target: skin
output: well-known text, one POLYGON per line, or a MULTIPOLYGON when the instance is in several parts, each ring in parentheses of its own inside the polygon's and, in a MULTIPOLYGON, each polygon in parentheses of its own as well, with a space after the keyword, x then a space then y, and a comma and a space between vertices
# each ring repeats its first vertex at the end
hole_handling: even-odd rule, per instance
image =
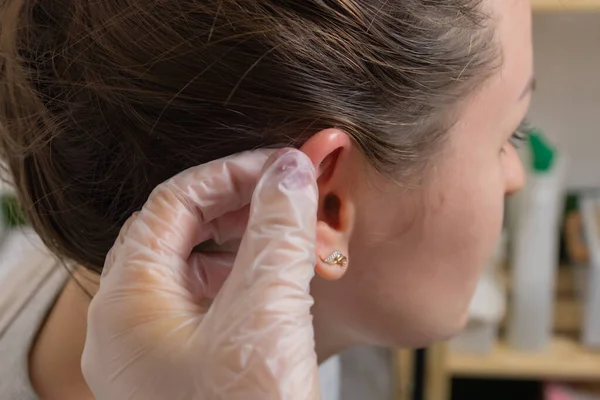
MULTIPOLYGON (((408 189, 366 167, 367 161, 344 132, 332 129, 317 133, 302 148, 319 170, 320 207, 317 234, 317 255, 324 258, 337 249, 349 257, 348 267, 331 266, 319 261, 316 266, 317 277, 312 281, 311 292, 315 299, 313 310, 317 354, 321 361, 347 347, 364 343, 406 347, 422 346, 455 335, 466 323, 469 303, 482 269, 499 236, 502 222, 504 197, 518 190, 525 183, 522 166, 509 139, 527 112, 531 97, 532 59, 530 2, 525 0, 488 1, 497 26, 497 37, 502 46, 503 64, 500 70, 479 90, 466 99, 459 122, 452 130, 445 146, 432 162, 420 187, 408 189), (324 200, 332 195, 339 200, 332 205, 324 200)), ((30 355, 30 377, 41 399, 93 399, 79 368, 85 335, 88 300, 72 280, 66 286, 39 333, 30 355)), ((77 278, 93 294, 97 288, 97 278, 78 270, 77 278)))

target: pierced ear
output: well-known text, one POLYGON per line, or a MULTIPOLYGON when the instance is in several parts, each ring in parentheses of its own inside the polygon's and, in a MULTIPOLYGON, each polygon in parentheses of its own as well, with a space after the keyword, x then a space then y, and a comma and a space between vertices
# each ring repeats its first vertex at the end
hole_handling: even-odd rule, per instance
POLYGON ((317 260, 314 271, 323 278, 329 280, 336 280, 342 277, 348 268, 351 268, 352 261, 349 256, 348 243, 352 233, 355 215, 349 184, 352 180, 352 167, 353 142, 348 134, 338 128, 330 128, 318 132, 305 142, 301 149, 312 160, 318 174, 319 199, 316 254, 317 260))

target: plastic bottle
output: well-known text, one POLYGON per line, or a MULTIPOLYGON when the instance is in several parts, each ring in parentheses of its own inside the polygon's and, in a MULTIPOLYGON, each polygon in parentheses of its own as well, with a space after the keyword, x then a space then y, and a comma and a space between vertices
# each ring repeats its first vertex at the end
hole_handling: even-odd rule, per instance
POLYGON ((511 260, 513 287, 512 300, 509 311, 507 331, 507 337, 509 345, 519 350, 533 352, 544 350, 552 335, 553 319, 555 278, 558 265, 560 216, 564 199, 563 191, 564 161, 539 130, 531 131, 528 143, 530 159, 528 163, 527 183, 516 203, 513 230, 511 260))
POLYGON ((583 290, 582 303, 583 305, 582 310, 583 318, 582 322, 581 339, 585 346, 597 349, 600 348, 600 193, 593 192, 583 194, 581 201, 581 209, 583 220, 583 226, 590 258, 583 290))

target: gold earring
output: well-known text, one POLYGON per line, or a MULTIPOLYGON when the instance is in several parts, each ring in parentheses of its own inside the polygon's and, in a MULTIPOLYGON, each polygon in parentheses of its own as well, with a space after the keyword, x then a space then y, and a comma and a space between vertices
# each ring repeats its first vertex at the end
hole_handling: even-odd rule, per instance
POLYGON ((338 265, 341 267, 345 267, 348 265, 348 261, 347 257, 342 254, 339 250, 335 250, 331 255, 324 259, 322 257, 321 260, 327 264, 332 265, 338 265))

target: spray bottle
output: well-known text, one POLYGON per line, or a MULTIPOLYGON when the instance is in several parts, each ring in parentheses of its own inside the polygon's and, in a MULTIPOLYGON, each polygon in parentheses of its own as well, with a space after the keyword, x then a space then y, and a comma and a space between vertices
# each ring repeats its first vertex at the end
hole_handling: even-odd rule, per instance
POLYGON ((527 176, 528 182, 516 200, 513 218, 513 233, 511 250, 511 259, 513 286, 513 294, 509 312, 507 331, 509 345, 519 350, 533 352, 543 350, 550 340, 553 326, 555 278, 558 266, 560 218, 564 199, 563 181, 565 166, 564 160, 539 130, 532 130, 529 136, 528 145, 527 176))

